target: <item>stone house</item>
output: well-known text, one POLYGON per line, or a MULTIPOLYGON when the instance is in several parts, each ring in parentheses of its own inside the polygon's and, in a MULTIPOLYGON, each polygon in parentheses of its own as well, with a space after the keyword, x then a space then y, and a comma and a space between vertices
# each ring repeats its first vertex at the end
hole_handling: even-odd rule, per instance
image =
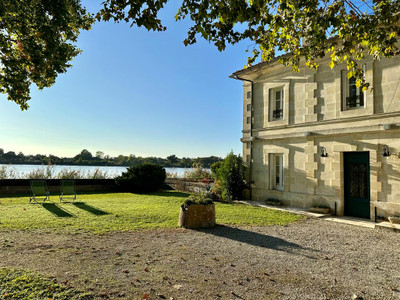
POLYGON ((354 80, 347 78, 347 71, 344 64, 330 69, 328 58, 320 60, 318 70, 311 70, 305 67, 301 68, 300 72, 294 72, 277 61, 263 62, 251 67, 232 73, 231 78, 243 81, 243 158, 249 169, 248 179, 254 183, 250 197, 254 200, 280 199, 284 205, 305 208, 312 206, 329 206, 332 213, 376 220, 376 217, 386 217, 400 214, 400 58, 395 58, 376 61, 368 57, 362 62, 364 75, 371 88, 364 92, 356 86, 354 80))

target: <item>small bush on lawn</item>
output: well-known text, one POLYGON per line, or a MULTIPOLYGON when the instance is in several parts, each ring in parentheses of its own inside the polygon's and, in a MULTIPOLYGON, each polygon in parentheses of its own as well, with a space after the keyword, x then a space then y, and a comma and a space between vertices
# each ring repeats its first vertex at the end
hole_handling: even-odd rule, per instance
POLYGON ((222 162, 217 162, 212 165, 211 168, 212 175, 215 181, 215 185, 213 191, 216 195, 224 200, 240 199, 242 196, 242 191, 246 186, 244 176, 245 171, 242 159, 240 155, 236 155, 231 151, 222 162))
POLYGON ((166 177, 166 172, 163 166, 152 164, 141 164, 143 165, 134 166, 127 168, 127 171, 122 173, 123 174, 115 179, 117 185, 121 188, 122 191, 130 192, 145 193, 155 191, 159 189, 165 181, 166 177))

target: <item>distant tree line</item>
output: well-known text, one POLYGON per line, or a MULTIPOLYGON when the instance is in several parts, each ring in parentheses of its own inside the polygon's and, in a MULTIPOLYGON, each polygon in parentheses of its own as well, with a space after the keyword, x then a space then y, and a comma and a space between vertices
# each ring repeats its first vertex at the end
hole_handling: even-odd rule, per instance
POLYGON ((219 157, 213 156, 208 157, 188 158, 186 157, 180 158, 175 155, 171 155, 166 158, 150 157, 143 157, 132 155, 120 155, 116 157, 110 157, 109 155, 105 155, 103 151, 97 151, 94 155, 86 149, 82 150, 80 153, 73 157, 60 157, 53 155, 44 155, 40 154, 32 155, 24 155, 21 151, 17 154, 12 151, 6 152, 0 147, 0 164, 13 164, 62 165, 111 166, 136 166, 145 163, 157 164, 166 167, 178 167, 189 168, 193 166, 201 166, 208 169, 214 163, 223 160, 219 157))

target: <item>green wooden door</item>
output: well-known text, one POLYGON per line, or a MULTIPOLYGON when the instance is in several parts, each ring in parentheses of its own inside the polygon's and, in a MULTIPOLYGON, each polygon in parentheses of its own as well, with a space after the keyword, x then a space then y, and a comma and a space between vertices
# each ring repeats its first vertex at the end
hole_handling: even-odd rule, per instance
POLYGON ((369 152, 344 152, 344 198, 345 204, 344 211, 345 215, 363 218, 370 218, 370 175, 369 152))

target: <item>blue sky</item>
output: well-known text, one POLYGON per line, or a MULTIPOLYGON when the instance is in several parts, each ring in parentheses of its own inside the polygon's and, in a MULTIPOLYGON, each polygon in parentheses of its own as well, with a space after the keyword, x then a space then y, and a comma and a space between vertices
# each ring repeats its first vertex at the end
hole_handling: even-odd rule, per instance
MULTIPOLYGON (((151 32, 121 23, 96 23, 91 31, 81 33, 77 44, 84 52, 72 61, 73 67, 58 77, 55 85, 42 91, 32 90, 29 111, 21 111, 18 105, 6 100, 5 94, 0 96, 0 147, 7 151, 21 151, 25 154, 52 154, 60 156, 73 156, 86 149, 93 153, 100 150, 112 157, 121 154, 128 155, 165 157, 172 154, 182 157, 194 157, 215 155, 223 157, 232 150, 236 153, 241 153, 242 108, 242 83, 229 78, 230 74, 244 66, 247 57, 245 51, 248 45, 244 43, 228 47, 222 54, 212 45, 200 39, 196 45, 185 47, 183 43, 190 22, 174 22, 174 15, 177 10, 176 4, 169 3, 161 16, 168 29, 164 32, 151 32)), ((91 12, 97 11, 100 1, 82 1, 91 12)))

